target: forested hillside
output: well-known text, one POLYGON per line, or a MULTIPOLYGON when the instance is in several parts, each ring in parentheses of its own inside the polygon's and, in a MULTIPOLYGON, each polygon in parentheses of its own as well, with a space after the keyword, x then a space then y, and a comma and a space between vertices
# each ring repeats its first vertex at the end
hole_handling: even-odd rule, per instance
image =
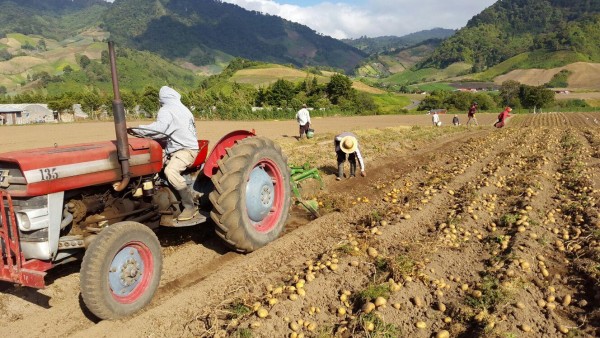
POLYGON ((434 39, 445 39, 451 36, 456 32, 455 30, 440 28, 435 28, 430 30, 424 30, 399 37, 395 36, 369 37, 364 36, 357 39, 343 39, 342 41, 368 54, 385 53, 390 53, 413 46, 417 45, 427 40, 434 39))
POLYGON ((100 25, 104 13, 109 6, 107 2, 99 0, 0 0, 0 37, 10 33, 33 34, 39 35, 49 38, 59 40, 74 36, 78 30, 90 27, 94 27, 100 25))
POLYGON ((219 52, 249 59, 301 66, 311 65, 331 67, 351 71, 366 55, 358 50, 335 39, 321 35, 305 26, 288 21, 275 16, 266 15, 253 11, 248 11, 238 6, 214 0, 197 1, 193 0, 162 0, 158 1, 136 0, 117 0, 105 14, 104 20, 112 38, 121 43, 134 48, 152 51, 170 59, 182 58, 187 59, 197 65, 214 63, 219 52))
POLYGON ((585 61, 600 62, 600 1, 594 0, 504 0, 497 2, 471 19, 466 26, 444 42, 430 57, 419 64, 420 68, 434 67, 444 68, 455 62, 466 62, 473 65, 472 72, 479 72, 521 53, 537 51, 553 52, 566 51, 570 53, 564 62, 585 61))
POLYGON ((216 64, 224 64, 235 57, 300 66, 317 66, 351 72, 366 55, 362 52, 338 40, 319 34, 307 27, 277 17, 246 10, 238 6, 216 0, 116 0, 113 4, 100 0, 0 0, 0 38, 10 33, 34 34, 59 41, 73 36, 82 30, 99 27, 110 32, 111 38, 122 46, 154 52, 172 61, 189 62, 197 66, 216 64))

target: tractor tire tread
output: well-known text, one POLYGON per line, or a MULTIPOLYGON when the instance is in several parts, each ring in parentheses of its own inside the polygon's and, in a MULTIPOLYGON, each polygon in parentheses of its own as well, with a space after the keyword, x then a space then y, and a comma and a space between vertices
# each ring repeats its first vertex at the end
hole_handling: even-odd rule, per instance
POLYGON ((149 285, 153 294, 160 280, 160 276, 162 268, 162 256, 160 256, 160 243, 154 233, 145 225, 135 222, 127 222, 116 223, 105 229, 94 239, 86 251, 81 265, 80 282, 81 295, 85 304, 91 312, 99 318, 104 319, 114 319, 126 316, 140 309, 150 301, 144 302, 142 306, 131 313, 112 308, 104 301, 105 295, 101 287, 98 286, 99 281, 104 278, 103 264, 111 254, 112 247, 117 240, 124 238, 135 231, 139 231, 142 236, 148 236, 148 240, 155 243, 143 243, 156 246, 159 255, 155 261, 154 269, 157 271, 157 281, 155 281, 155 286, 149 285))

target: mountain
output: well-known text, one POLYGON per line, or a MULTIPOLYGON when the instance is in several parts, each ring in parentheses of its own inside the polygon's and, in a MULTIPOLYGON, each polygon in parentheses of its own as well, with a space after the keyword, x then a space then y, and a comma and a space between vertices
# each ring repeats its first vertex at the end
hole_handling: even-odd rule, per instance
MULTIPOLYGON (((540 59, 549 60, 560 54, 561 62, 558 66, 578 61, 600 62, 600 0, 505 0, 497 2, 469 20, 466 26, 442 43, 431 56, 419 64, 418 68, 445 68, 456 62, 465 62, 471 64, 473 72, 480 72, 522 53, 532 53, 540 59), (540 52, 545 53, 546 57, 540 58, 540 52)), ((533 66, 544 67, 543 63, 538 62, 533 66)), ((521 67, 532 66, 531 62, 521 67)), ((552 66, 557 66, 555 61, 552 66)))
POLYGON ((63 40, 87 29, 99 27, 110 32, 110 37, 120 45, 134 49, 150 51, 170 60, 200 66, 215 64, 224 64, 235 57, 300 66, 318 66, 331 69, 342 69, 350 73, 366 54, 333 38, 319 34, 307 27, 278 17, 247 10, 235 5, 215 0, 116 0, 112 4, 101 0, 0 0, 0 38, 10 33, 34 34, 57 40, 63 40))
POLYGON ((403 72, 410 69, 416 64, 422 61, 431 55, 435 49, 443 42, 439 39, 429 39, 405 48, 394 49, 389 51, 374 54, 363 62, 357 69, 355 73, 360 76, 379 78, 384 78, 394 74, 403 72))
POLYGON ((151 51, 169 59, 186 59, 199 66, 217 62, 222 54, 255 60, 300 66, 323 66, 351 71, 367 55, 357 49, 330 37, 321 35, 307 27, 278 17, 247 10, 235 5, 215 0, 116 0, 104 15, 105 26, 115 41, 133 48, 151 51))
POLYGON ((74 36, 80 30, 101 24, 102 17, 110 4, 102 0, 0 0, 0 38, 9 33, 19 33, 29 35, 35 34, 48 38, 59 40, 74 36))
POLYGON ((368 54, 385 53, 393 52, 411 47, 431 39, 445 39, 455 34, 455 30, 440 28, 435 28, 430 30, 425 30, 409 34, 401 37, 393 36, 385 36, 372 38, 366 37, 361 37, 357 39, 343 39, 342 41, 368 54))

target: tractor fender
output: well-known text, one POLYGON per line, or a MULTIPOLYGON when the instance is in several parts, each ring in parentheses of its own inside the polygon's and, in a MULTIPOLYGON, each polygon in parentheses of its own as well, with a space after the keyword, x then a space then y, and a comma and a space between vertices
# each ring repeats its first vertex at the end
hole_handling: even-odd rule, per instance
POLYGON ((220 139, 212 150, 205 163, 203 170, 204 175, 210 178, 217 172, 219 166, 218 161, 224 157, 228 148, 230 148, 238 141, 250 137, 256 136, 254 129, 250 131, 244 130, 239 130, 233 131, 227 134, 220 139))

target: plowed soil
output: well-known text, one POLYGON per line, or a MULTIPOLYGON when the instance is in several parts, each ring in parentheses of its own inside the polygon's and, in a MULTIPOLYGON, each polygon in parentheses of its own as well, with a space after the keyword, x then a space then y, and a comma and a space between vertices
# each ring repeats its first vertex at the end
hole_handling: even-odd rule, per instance
MULTIPOLYGON (((303 195, 320 201, 322 217, 314 220, 304 211, 295 206, 284 236, 265 247, 246 255, 231 253, 214 234, 210 224, 191 229, 159 229, 164 261, 161 285, 151 304, 141 312, 119 321, 100 321, 86 310, 79 293, 79 265, 75 263, 56 268, 47 275, 48 288, 39 291, 2 284, 0 288, 0 331, 12 337, 50 336, 105 337, 440 337, 524 337, 599 336, 600 330, 600 221, 597 204, 600 197, 600 114, 550 113, 512 117, 504 129, 490 127, 496 114, 478 115, 481 128, 449 127, 451 116, 442 116, 443 128, 430 127, 430 116, 315 119, 316 138, 297 142, 294 122, 226 123, 198 122, 199 131, 212 141, 241 125, 277 140, 293 164, 308 162, 321 170, 326 186, 322 190, 313 182, 303 183, 303 195), (366 162, 367 176, 334 181, 335 164, 332 137, 343 129, 356 131, 366 162)), ((2 151, 63 143, 73 143, 110 138, 112 124, 83 124, 0 128, 2 151)))

